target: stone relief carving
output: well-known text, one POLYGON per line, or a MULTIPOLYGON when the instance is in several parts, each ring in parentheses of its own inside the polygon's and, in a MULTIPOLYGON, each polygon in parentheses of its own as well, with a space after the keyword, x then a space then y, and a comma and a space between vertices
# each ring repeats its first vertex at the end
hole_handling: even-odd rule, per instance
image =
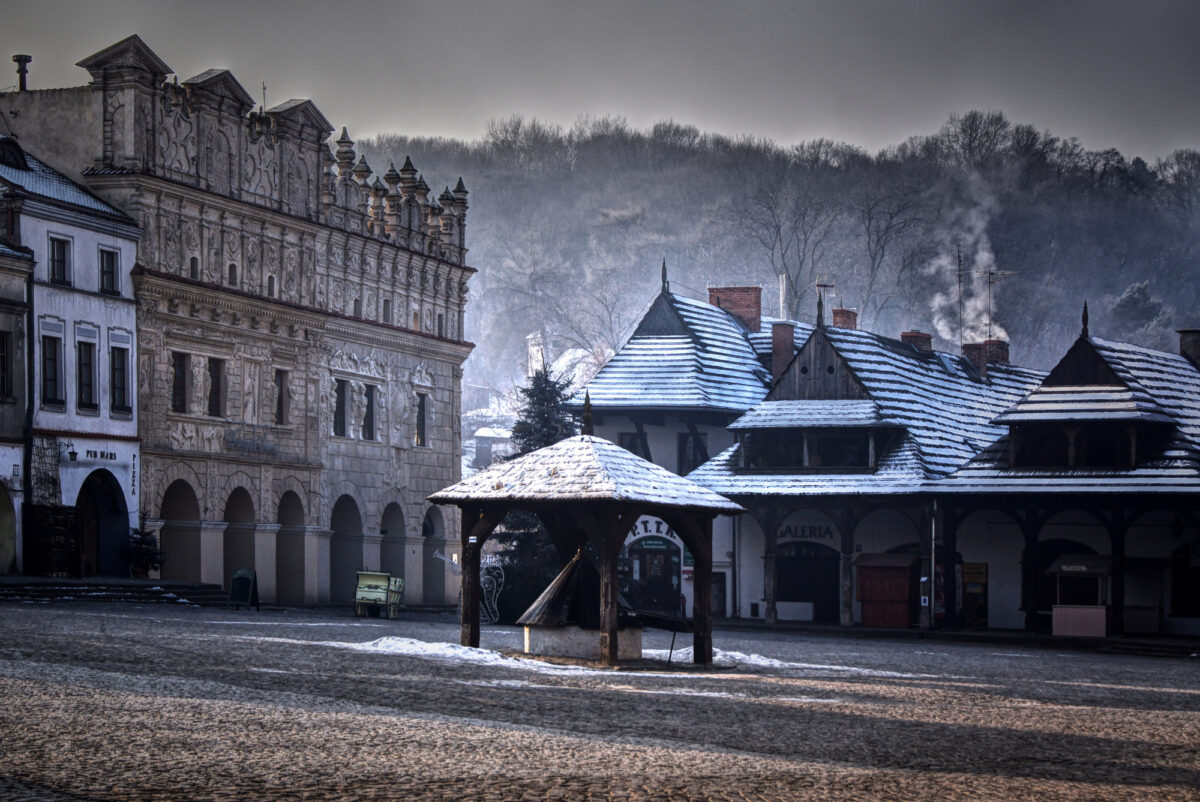
POLYGON ((188 221, 184 227, 184 255, 188 257, 194 255, 199 257, 200 253, 200 242, 197 224, 193 221, 188 221))
POLYGON ((207 412, 207 403, 211 389, 211 379, 208 369, 208 359, 193 354, 190 359, 190 367, 192 382, 192 407, 191 411, 195 414, 203 414, 207 412))
POLYGON ((363 357, 344 349, 336 349, 329 357, 328 362, 331 369, 351 373, 356 373, 382 379, 386 378, 386 370, 372 351, 363 357))
POLYGON ((219 428, 212 426, 203 426, 199 427, 199 439, 204 451, 215 453, 222 451, 222 441, 221 432, 219 428))
POLYGON ((210 230, 207 245, 207 258, 205 259, 204 280, 216 283, 220 282, 222 274, 222 257, 221 242, 222 232, 210 230))
POLYGON ((256 237, 247 237, 245 245, 245 286, 253 292, 261 286, 259 269, 260 263, 260 243, 256 237))
POLYGON ((221 130, 213 130, 208 137, 206 151, 207 170, 210 187, 213 191, 225 195, 229 194, 232 187, 232 166, 234 162, 229 140, 221 130))
POLYGON ((432 375, 422 361, 412 372, 412 384, 417 387, 426 388, 432 388, 434 383, 432 375))
POLYGON ((164 226, 164 265, 169 269, 176 269, 181 265, 179 233, 180 221, 176 219, 169 219, 164 226))
POLYGON ((243 188, 252 193, 264 196, 275 196, 276 183, 274 175, 276 167, 276 155, 267 138, 262 138, 248 147, 243 161, 244 169, 243 188))
POLYGON ((197 152, 195 137, 195 123, 186 112, 182 105, 164 114, 162 129, 160 133, 160 154, 161 162, 167 169, 185 173, 194 173, 197 152))
POLYGON ((299 256, 295 248, 289 248, 284 259, 283 289, 281 295, 285 301, 297 301, 296 293, 299 282, 299 256))
POLYGON ((242 394, 243 408, 243 420, 248 423, 257 423, 258 390, 259 366, 256 362, 245 361, 243 369, 243 390, 242 394))
POLYGON ((105 143, 106 147, 105 156, 111 161, 117 161, 125 154, 125 116, 126 112, 123 91, 113 91, 106 94, 105 103, 105 118, 111 125, 107 128, 109 132, 109 141, 105 143))
POLYGON ((350 436, 362 436, 362 427, 365 411, 365 384, 352 380, 349 384, 349 403, 347 429, 350 436))
POLYGON ((364 304, 364 315, 367 320, 375 320, 376 316, 376 298, 374 292, 369 292, 366 296, 364 304))
POLYGON ((141 218, 143 232, 142 237, 138 244, 139 258, 144 264, 154 265, 157 253, 155 215, 152 211, 147 210, 142 213, 141 218))
POLYGON ((343 283, 340 279, 333 279, 332 284, 331 310, 340 313, 344 313, 345 309, 345 295, 343 283))
POLYGON ((180 451, 196 450, 197 432, 195 424, 182 422, 171 422, 169 426, 168 434, 172 449, 180 451))

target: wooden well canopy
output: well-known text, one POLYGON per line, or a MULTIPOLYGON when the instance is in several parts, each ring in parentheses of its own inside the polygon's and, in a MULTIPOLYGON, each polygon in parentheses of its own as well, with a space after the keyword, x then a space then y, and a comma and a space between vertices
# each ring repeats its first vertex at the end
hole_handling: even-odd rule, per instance
POLYGON ((717 515, 742 513, 744 508, 720 495, 641 458, 605 439, 581 434, 508 462, 498 463, 428 497, 433 503, 459 506, 462 510, 461 543, 463 555, 461 645, 479 647, 479 574, 481 547, 510 509, 523 509, 540 517, 565 563, 581 544, 589 541, 600 556, 600 653, 604 664, 615 665, 618 653, 618 556, 631 528, 642 515, 656 515, 672 527, 695 557, 694 661, 699 664, 712 664, 712 649, 710 601, 712 577, 712 521, 717 515))

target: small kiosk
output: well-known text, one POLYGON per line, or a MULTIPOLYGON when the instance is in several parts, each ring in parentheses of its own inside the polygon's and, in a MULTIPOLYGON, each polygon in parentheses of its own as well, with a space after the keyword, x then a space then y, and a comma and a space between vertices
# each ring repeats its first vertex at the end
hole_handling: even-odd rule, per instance
POLYGON ((1063 554, 1046 571, 1055 577, 1056 601, 1052 608, 1052 632, 1054 636, 1081 637, 1106 637, 1109 606, 1109 577, 1111 573, 1111 557, 1091 554, 1063 554))

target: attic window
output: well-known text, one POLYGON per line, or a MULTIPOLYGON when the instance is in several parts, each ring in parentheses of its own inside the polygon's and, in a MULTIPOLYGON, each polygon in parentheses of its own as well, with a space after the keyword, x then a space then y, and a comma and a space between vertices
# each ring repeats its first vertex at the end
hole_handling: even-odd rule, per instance
POLYGON ((877 466, 877 456, 892 442, 891 430, 843 427, 831 427, 818 429, 769 429, 755 430, 742 435, 743 467, 750 470, 783 469, 837 473, 851 473, 874 470, 877 466))
POLYGON ((0 138, 0 164, 12 168, 22 170, 29 170, 30 168, 23 152, 19 145, 13 140, 9 138, 0 138))

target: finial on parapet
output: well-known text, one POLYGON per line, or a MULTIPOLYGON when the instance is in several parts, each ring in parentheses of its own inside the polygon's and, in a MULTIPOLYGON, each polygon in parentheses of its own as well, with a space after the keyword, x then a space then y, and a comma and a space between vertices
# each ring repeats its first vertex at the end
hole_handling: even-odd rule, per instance
POLYGON ((585 435, 594 435, 592 407, 590 400, 590 393, 585 390, 585 396, 581 419, 582 420, 581 433, 585 435))
POLYGON ((1082 325, 1081 337, 1085 338, 1089 338, 1089 316, 1087 303, 1085 300, 1081 317, 1082 325))
POLYGON ((339 170, 345 177, 349 177, 348 173, 353 164, 355 154, 353 148, 354 141, 349 137, 347 128, 343 127, 340 138, 336 140, 337 148, 335 154, 335 158, 339 166, 339 170))
POLYGON ((661 272, 661 276, 662 292, 669 292, 669 285, 666 261, 664 256, 662 263, 661 272))
POLYGON ((365 160, 365 155, 360 155, 358 162, 353 168, 352 173, 358 183, 362 186, 366 186, 369 178, 373 172, 365 160))

